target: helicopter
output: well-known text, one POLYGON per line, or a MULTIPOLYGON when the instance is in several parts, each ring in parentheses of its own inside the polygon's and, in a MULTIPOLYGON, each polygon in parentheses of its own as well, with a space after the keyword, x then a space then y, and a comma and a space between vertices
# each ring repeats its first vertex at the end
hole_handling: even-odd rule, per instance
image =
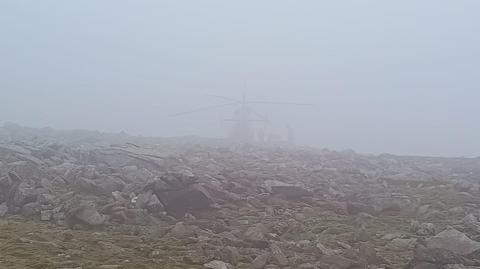
MULTIPOLYGON (((205 111, 218 109, 226 107, 235 107, 231 117, 223 120, 232 123, 227 139, 233 142, 247 144, 257 142, 263 143, 277 141, 281 140, 280 136, 273 134, 266 136, 266 132, 272 125, 270 120, 264 115, 253 108, 254 105, 279 105, 302 106, 314 106, 313 104, 286 102, 276 102, 254 101, 248 100, 245 92, 244 91, 240 99, 236 99, 218 95, 207 95, 209 96, 229 101, 228 103, 200 108, 173 114, 171 116, 176 117, 205 111)), ((293 128, 289 125, 287 125, 288 134, 287 139, 288 143, 294 144, 294 139, 293 128)))

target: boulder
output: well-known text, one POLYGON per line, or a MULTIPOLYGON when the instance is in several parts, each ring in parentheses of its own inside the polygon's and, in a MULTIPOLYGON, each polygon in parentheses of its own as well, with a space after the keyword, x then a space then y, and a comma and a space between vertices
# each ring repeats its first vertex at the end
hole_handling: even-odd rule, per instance
POLYGON ((147 210, 152 213, 156 213, 163 212, 165 209, 164 205, 161 202, 156 195, 157 194, 153 194, 147 202, 146 207, 147 210))
POLYGON ((386 245, 386 248, 391 250, 398 251, 405 251, 414 248, 414 247, 416 243, 416 239, 410 238, 411 239, 396 238, 394 239, 386 245))
POLYGON ((197 227, 190 225, 186 225, 182 222, 180 222, 174 225, 174 226, 167 234, 168 237, 172 237, 178 239, 184 239, 192 237, 196 237, 196 231, 197 227))
POLYGON ((10 184, 12 185, 19 184, 23 181, 21 177, 15 173, 10 171, 9 173, 8 171, 8 177, 10 180, 10 184))
POLYGON ((54 204, 55 196, 50 194, 39 194, 37 198, 37 202, 42 205, 45 205, 54 204))
POLYGON ((40 182, 40 185, 44 188, 49 190, 53 190, 54 188, 52 181, 45 178, 42 178, 40 182))
POLYGON ((106 176, 108 177, 102 177, 96 180, 97 184, 101 190, 101 191, 103 195, 108 195, 116 191, 121 191, 125 188, 125 184, 120 178, 111 176, 106 176))
POLYGON ((448 268, 446 265, 474 265, 474 262, 462 256, 447 249, 437 248, 428 248, 422 245, 418 245, 414 251, 414 258, 410 261, 406 267, 406 269, 414 269, 443 268, 441 269, 448 268))
POLYGON ((175 167, 170 167, 168 170, 168 176, 164 179, 170 186, 179 188, 183 188, 190 185, 194 184, 197 180, 196 176, 195 176, 190 167, 184 166, 173 166, 175 167))
POLYGON ((253 260, 253 261, 250 266, 250 268, 255 269, 262 269, 267 265, 271 258, 271 257, 270 253, 264 253, 259 255, 253 260))
POLYGON ((39 214, 40 212, 40 204, 39 204, 36 202, 31 202, 33 203, 28 203, 22 206, 22 214, 23 216, 28 218, 33 217, 39 214))
POLYGON ((464 208, 460 206, 456 207, 454 207, 449 209, 449 211, 448 209, 449 213, 456 214, 461 214, 465 212, 464 208))
POLYGON ((16 206, 21 207, 24 205, 35 201, 37 195, 34 189, 29 186, 25 183, 20 183, 22 184, 19 184, 14 194, 12 203, 16 206))
POLYGON ((319 241, 316 245, 317 248, 320 252, 320 254, 325 255, 334 255, 335 253, 334 251, 328 248, 321 243, 319 241))
POLYGON ((6 202, 5 202, 1 204, 0 205, 0 217, 4 217, 8 212, 8 210, 9 210, 6 202))
POLYGON ((176 191, 181 190, 193 185, 197 182, 197 178, 188 167, 182 166, 177 166, 175 167, 170 167, 167 172, 167 173, 163 175, 160 179, 157 179, 146 186, 146 189, 152 189, 155 193, 159 193, 171 191, 176 191))
POLYGON ((12 183, 10 179, 10 177, 6 176, 2 176, 4 177, 0 177, 0 191, 3 192, 4 190, 8 190, 10 187, 12 183))
POLYGON ((409 197, 405 197, 401 196, 399 197, 378 198, 373 201, 375 209, 378 212, 395 212, 412 210, 415 208, 413 207, 412 206, 412 202, 409 197))
POLYGON ((40 212, 40 220, 43 221, 49 221, 51 220, 53 215, 53 211, 51 210, 43 210, 41 211, 40 212))
POLYGON ((135 203, 135 208, 140 209, 145 209, 148 202, 153 194, 154 193, 150 190, 147 191, 137 196, 135 203))
POLYGON ((465 228, 469 233, 474 235, 479 236, 480 234, 480 223, 477 218, 472 214, 470 214, 465 217, 464 217, 462 221, 465 228))
POLYGON ((287 258, 279 246, 274 243, 273 242, 270 246, 270 250, 272 255, 272 259, 275 264, 282 266, 286 266, 290 263, 289 262, 287 258))
POLYGON ((480 249, 480 242, 473 241, 464 234, 457 230, 452 228, 450 228, 445 230, 433 237, 426 239, 426 246, 429 248, 439 248, 446 249, 458 254, 465 255, 469 254, 476 251, 480 249))
POLYGON ((156 195, 150 190, 143 193, 138 196, 136 201, 135 206, 138 209, 146 209, 150 212, 153 213, 157 213, 165 210, 164 206, 163 205, 156 195))
POLYGON ((259 224, 255 225, 255 226, 248 228, 244 235, 244 239, 255 247, 260 248, 266 248, 268 245, 268 241, 265 235, 266 231, 265 225, 259 224))
POLYGON ((358 260, 362 260, 362 264, 368 265, 372 265, 387 264, 387 261, 382 257, 378 255, 377 251, 374 246, 370 243, 361 243, 358 247, 358 260))
POLYGON ((478 266, 467 266, 459 264, 448 264, 450 265, 446 265, 442 268, 445 269, 477 269, 480 267, 478 266))
POLYGON ((397 238, 401 238, 405 235, 401 232, 396 232, 392 233, 388 233, 383 235, 381 239, 383 240, 390 241, 397 238))
POLYGON ((453 264, 462 264, 467 263, 467 260, 460 255, 453 252, 447 249, 437 248, 424 248, 420 247, 415 250, 414 254, 414 258, 418 261, 436 264, 438 265, 453 264))
POLYGON ((371 238, 367 230, 365 229, 356 229, 352 234, 351 242, 366 242, 371 240, 371 238))
POLYGON ((78 177, 74 182, 74 185, 80 190, 85 192, 89 194, 102 195, 104 194, 104 192, 100 186, 94 181, 90 179, 82 177, 78 177))
POLYGON ((116 202, 126 202, 126 199, 123 197, 122 192, 118 191, 114 191, 113 193, 112 191, 112 196, 116 202))
POLYGON ((81 206, 69 212, 69 221, 73 224, 83 224, 91 226, 100 226, 104 224, 105 220, 104 216, 101 215, 94 207, 89 205, 84 205, 86 206, 81 206))
POLYGON ((371 205, 369 205, 357 202, 347 202, 346 209, 348 213, 348 214, 355 215, 361 213, 366 213, 371 214, 375 213, 375 208, 371 205))
POLYGON ((126 209, 124 211, 126 218, 125 220, 125 224, 134 225, 140 225, 144 226, 147 225, 152 222, 152 218, 148 212, 144 209, 126 209))
POLYGON ((212 261, 205 264, 204 265, 205 268, 216 269, 229 269, 233 268, 232 265, 229 264, 222 261, 214 260, 216 261, 212 261))
POLYGON ((319 266, 322 268, 332 268, 345 269, 352 268, 355 264, 356 266, 356 262, 350 259, 337 255, 325 255, 321 257, 319 263, 324 266, 319 266))
POLYGON ((275 194, 281 195, 287 198, 298 198, 312 195, 312 192, 300 186, 290 184, 275 180, 266 180, 264 183, 266 188, 270 193, 275 194))
POLYGON ((210 195, 202 186, 198 185, 193 185, 182 190, 157 193, 156 194, 159 199, 165 207, 166 211, 170 214, 176 217, 183 217, 187 213, 191 213, 200 210, 211 209, 211 207, 214 203, 210 195))
POLYGON ((419 206, 417 210, 417 214, 420 216, 423 216, 428 213, 429 209, 430 209, 431 205, 427 204, 425 205, 419 206))
POLYGON ((430 223, 420 223, 416 221, 412 221, 410 226, 410 230, 419 236, 431 236, 435 234, 435 228, 434 224, 430 223))
POLYGON ((222 247, 218 252, 218 255, 220 259, 229 263, 233 265, 237 265, 241 257, 239 252, 237 248, 232 246, 222 247))

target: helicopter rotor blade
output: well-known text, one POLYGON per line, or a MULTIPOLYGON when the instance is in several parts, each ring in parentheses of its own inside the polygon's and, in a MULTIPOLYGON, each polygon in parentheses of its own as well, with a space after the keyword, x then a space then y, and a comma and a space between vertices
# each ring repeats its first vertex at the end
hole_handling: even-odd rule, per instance
POLYGON ((231 98, 223 96, 210 94, 205 95, 207 96, 221 99, 228 101, 235 102, 240 102, 240 100, 238 100, 231 98))
POLYGON ((255 101, 251 101, 246 103, 253 104, 261 104, 278 105, 287 105, 304 106, 315 106, 314 104, 302 103, 284 102, 267 102, 255 101))
POLYGON ((250 111, 262 121, 267 122, 268 122, 268 120, 265 116, 258 112, 250 108, 250 111))
POLYGON ((237 104, 239 103, 237 102, 230 102, 232 103, 228 103, 219 105, 210 106, 196 109, 182 112, 169 115, 172 117, 175 117, 184 115, 191 114, 198 112, 200 112, 217 109, 220 108, 230 106, 237 104))

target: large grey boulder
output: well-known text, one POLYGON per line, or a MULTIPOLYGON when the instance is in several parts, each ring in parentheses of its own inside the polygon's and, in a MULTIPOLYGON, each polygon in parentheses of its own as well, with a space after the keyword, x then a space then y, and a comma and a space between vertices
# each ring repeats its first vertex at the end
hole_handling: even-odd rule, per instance
POLYGON ((241 257, 241 256, 237 248, 236 247, 228 246, 226 247, 224 247, 217 251, 217 256, 221 259, 219 260, 225 261, 233 265, 237 265, 241 257))
POLYGON ((182 222, 179 222, 168 232, 166 236, 178 239, 184 239, 192 237, 196 237, 196 230, 199 229, 195 226, 190 225, 186 225, 182 222))
POLYGON ((165 210, 164 206, 158 198, 156 194, 155 194, 150 190, 147 191, 139 195, 138 196, 136 200, 135 207, 138 209, 147 209, 149 212, 153 213, 157 213, 165 210))
POLYGON ((464 234, 457 230, 452 228, 450 228, 443 231, 435 236, 430 238, 426 240, 426 246, 429 248, 443 248, 462 255, 466 255, 476 251, 480 249, 480 242, 473 241, 464 234))
POLYGON ((89 205, 84 205, 69 211, 68 216, 68 221, 72 224, 82 224, 92 226, 99 226, 103 225, 105 221, 105 217, 98 212, 93 206, 89 205))
POLYGON ((396 238, 394 239, 386 245, 386 248, 390 250, 397 251, 405 251, 414 248, 416 243, 416 239, 412 238, 396 238))
POLYGON ((414 252, 414 258, 410 261, 406 267, 406 269, 446 268, 445 265, 474 265, 474 262, 462 256, 447 249, 439 248, 428 248, 421 245, 418 245, 414 252))
POLYGON ((34 202, 36 200, 37 194, 34 189, 29 186, 25 183, 20 183, 14 194, 12 204, 18 207, 22 207, 24 205, 28 203, 34 202))
POLYGON ((462 221, 466 231, 469 233, 467 234, 473 235, 477 237, 480 236, 480 222, 479 222, 477 217, 472 214, 470 214, 465 217, 464 218, 462 221))
POLYGON ((152 194, 152 195, 146 204, 146 208, 149 212, 154 213, 164 212, 165 208, 164 206, 158 198, 156 194, 152 194))
POLYGON ((119 191, 123 190, 125 188, 125 184, 120 178, 111 176, 104 176, 106 177, 101 177, 95 181, 98 183, 96 183, 99 187, 102 193, 102 194, 107 195, 111 194, 112 192, 119 191))
POLYGON ((177 166, 169 168, 168 175, 164 180, 166 180, 169 185, 181 188, 190 185, 194 184, 197 180, 196 176, 194 174, 190 168, 185 166, 177 166))
POLYGON ((193 185, 182 190, 156 193, 157 196, 165 207, 166 211, 171 215, 178 217, 183 217, 187 213, 191 213, 200 210, 210 209, 214 202, 208 191, 200 185, 193 185))
POLYGON ((261 254, 254 259, 250 266, 253 269, 263 269, 271 259, 271 254, 269 253, 264 253, 262 254, 261 254))
POLYGON ((33 217, 39 214, 40 214, 40 204, 36 202, 31 202, 33 203, 28 203, 23 206, 21 211, 23 216, 28 218, 33 217))
POLYGON ((50 194, 39 194, 37 197, 37 202, 42 205, 45 205, 54 204, 55 200, 55 196, 50 194))
POLYGON ((247 242, 252 244, 254 247, 261 248, 266 248, 268 245, 268 241, 265 235, 266 231, 267 233, 265 226, 261 224, 258 224, 254 226, 247 229, 247 230, 244 234, 244 238, 247 242))
POLYGON ((5 202, 1 204, 0 205, 0 217, 4 217, 8 212, 8 210, 9 210, 6 202, 5 202))
POLYGON ((12 183, 10 179, 10 177, 6 176, 2 176, 4 177, 0 177, 0 191, 8 190, 10 187, 12 183))
POLYGON ((135 208, 140 209, 145 209, 148 202, 153 194, 151 190, 149 190, 137 196, 135 203, 135 208))
POLYGON ((312 194, 310 191, 300 186, 295 185, 286 183, 276 180, 266 180, 264 183, 265 187, 270 193, 284 196, 288 198, 298 198, 306 196, 311 196, 312 194))
POLYGON ((197 182, 197 178, 189 168, 184 166, 178 166, 174 167, 170 167, 166 173, 158 179, 150 183, 147 187, 147 189, 152 189, 156 194, 160 193, 172 191, 178 191, 189 187, 193 185, 197 182))
POLYGON ((76 188, 89 194, 91 194, 100 195, 104 193, 98 184, 93 180, 86 178, 82 177, 78 177, 73 183, 76 188))

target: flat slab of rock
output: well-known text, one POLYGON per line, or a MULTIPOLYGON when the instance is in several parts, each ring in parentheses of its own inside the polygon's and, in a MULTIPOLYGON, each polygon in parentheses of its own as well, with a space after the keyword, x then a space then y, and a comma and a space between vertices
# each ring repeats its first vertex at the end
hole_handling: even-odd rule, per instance
POLYGON ((205 268, 216 269, 229 269, 234 268, 231 265, 222 261, 215 260, 205 264, 204 265, 205 268))
POLYGON ((480 249, 480 242, 473 241, 464 234, 455 229, 451 228, 443 231, 435 236, 430 238, 426 240, 426 244, 428 248, 440 248, 447 249, 451 251, 462 255, 466 255, 480 249))
POLYGON ((275 180, 266 180, 264 183, 267 190, 273 194, 279 194, 289 198, 296 198, 308 196, 311 196, 312 194, 310 191, 300 186, 290 184, 275 180))
POLYGON ((199 185, 193 185, 183 190, 158 193, 157 192, 157 196, 164 205, 167 212, 172 215, 177 216, 183 217, 184 213, 194 212, 197 210, 210 209, 214 202, 207 190, 199 185))

